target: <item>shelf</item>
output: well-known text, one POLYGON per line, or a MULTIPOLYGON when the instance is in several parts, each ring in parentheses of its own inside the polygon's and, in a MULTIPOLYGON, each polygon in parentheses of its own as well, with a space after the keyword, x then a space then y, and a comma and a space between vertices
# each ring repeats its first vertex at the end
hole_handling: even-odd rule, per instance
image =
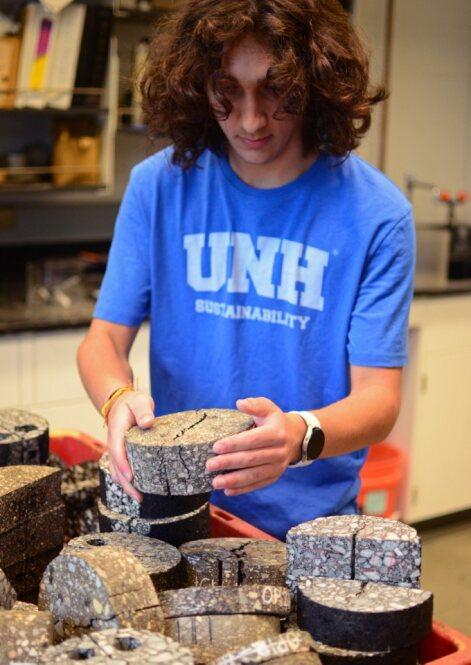
POLYGON ((133 10, 129 10, 114 8, 113 12, 115 19, 140 23, 145 22, 155 22, 174 10, 170 8, 158 8, 147 11, 133 10))
POLYGON ((11 194, 14 195, 34 193, 32 194, 48 194, 52 192, 91 192, 106 189, 106 184, 90 185, 78 185, 58 187, 49 182, 38 183, 32 183, 20 185, 13 183, 0 183, 0 205, 9 205, 9 200, 6 198, 2 200, 2 194, 11 194))
POLYGON ((97 114, 107 112, 108 109, 100 106, 105 89, 103 88, 93 88, 74 88, 70 89, 58 88, 41 88, 37 89, 29 88, 13 88, 0 90, 0 100, 5 97, 20 94, 23 96, 23 101, 26 102, 25 96, 29 96, 34 99, 36 104, 44 102, 44 106, 29 106, 25 105, 21 107, 0 107, 0 112, 5 113, 29 113, 33 112, 38 113, 42 113, 46 112, 60 115, 97 114), (98 104, 98 108, 82 107, 70 107, 66 109, 56 108, 48 105, 58 97, 65 94, 76 95, 78 96, 83 95, 95 97, 98 104))
POLYGON ((68 109, 57 109, 50 107, 46 107, 39 109, 27 107, 21 108, 4 108, 0 107, 0 114, 19 114, 24 115, 35 114, 43 114, 47 113, 52 115, 65 116, 74 116, 83 115, 92 116, 106 114, 109 112, 109 108, 98 108, 76 107, 72 107, 68 109))
POLYGON ((143 125, 132 125, 120 124, 117 128, 118 132, 133 134, 142 135, 146 135, 147 131, 147 126, 143 125))

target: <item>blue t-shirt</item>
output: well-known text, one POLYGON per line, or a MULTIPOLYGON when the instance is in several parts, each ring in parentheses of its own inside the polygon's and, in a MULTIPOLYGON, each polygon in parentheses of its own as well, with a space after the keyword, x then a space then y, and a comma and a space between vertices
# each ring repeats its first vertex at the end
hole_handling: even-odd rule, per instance
MULTIPOLYGON (((135 166, 118 214, 107 269, 93 316, 120 324, 137 327, 149 316, 151 328, 150 359, 152 392, 157 415, 197 408, 235 408, 236 398, 265 396, 285 411, 318 409, 348 396, 350 389, 349 365, 396 367, 406 364, 408 312, 413 291, 414 231, 410 204, 391 180, 353 153, 345 160, 323 155, 295 181, 274 189, 257 189, 243 182, 232 169, 227 158, 205 151, 196 165, 186 172, 170 163, 171 147, 135 166)), ((320 460, 307 467, 287 470, 276 483, 245 495, 229 497, 215 491, 211 501, 281 539, 293 525, 323 515, 353 512, 359 485, 358 475, 366 456, 367 448, 347 455, 320 460)))

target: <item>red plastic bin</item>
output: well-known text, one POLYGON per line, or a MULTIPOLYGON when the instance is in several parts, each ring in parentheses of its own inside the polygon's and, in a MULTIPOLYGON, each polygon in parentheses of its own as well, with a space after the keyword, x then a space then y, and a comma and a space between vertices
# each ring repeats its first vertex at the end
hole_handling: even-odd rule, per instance
MULTIPOLYGON (((421 642, 419 649, 419 662, 423 665, 471 665, 471 638, 457 631, 438 621, 434 621, 432 633, 421 642)), ((50 450, 64 461, 67 465, 72 465, 99 459, 105 448, 104 444, 81 432, 68 430, 55 430, 50 437, 50 450)), ((215 506, 210 507, 212 537, 242 537, 259 538, 267 540, 277 540, 273 537, 237 517, 215 506)))
POLYGON ((97 461, 101 456, 105 449, 105 444, 86 434, 77 430, 54 430, 50 432, 49 446, 50 452, 54 454, 69 466, 89 461, 97 461))

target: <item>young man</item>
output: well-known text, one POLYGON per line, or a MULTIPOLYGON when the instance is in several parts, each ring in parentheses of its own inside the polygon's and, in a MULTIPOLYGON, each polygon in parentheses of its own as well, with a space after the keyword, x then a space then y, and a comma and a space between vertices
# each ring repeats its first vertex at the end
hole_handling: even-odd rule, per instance
POLYGON ((155 414, 207 407, 237 408, 255 417, 255 429, 217 442, 208 469, 222 472, 215 477, 212 502, 282 539, 291 526, 320 515, 355 513, 360 471, 369 445, 386 437, 395 422, 400 406, 401 368, 407 360, 407 318, 412 295, 414 238, 410 204, 386 177, 352 153, 369 126, 372 106, 385 97, 384 91, 368 92, 368 59, 346 15, 336 0, 189 0, 154 41, 142 87, 151 136, 169 135, 174 145, 135 166, 120 209, 106 273, 90 329, 78 352, 79 369, 90 398, 100 410, 106 401, 111 475, 136 497, 122 437, 131 425, 148 426, 155 414), (133 382, 128 355, 139 326, 149 316, 151 325, 152 396, 135 390, 114 391, 133 382))

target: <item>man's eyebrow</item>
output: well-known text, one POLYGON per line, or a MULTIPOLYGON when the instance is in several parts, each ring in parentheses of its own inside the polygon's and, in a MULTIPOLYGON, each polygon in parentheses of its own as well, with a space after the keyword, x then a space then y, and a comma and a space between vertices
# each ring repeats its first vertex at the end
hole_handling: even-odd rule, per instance
MULTIPOLYGON (((238 79, 232 75, 226 72, 222 72, 222 78, 223 78, 239 83, 238 79)), ((267 70, 267 74, 265 76, 258 79, 256 80, 256 84, 268 82, 266 81, 269 80, 269 73, 267 70)))

